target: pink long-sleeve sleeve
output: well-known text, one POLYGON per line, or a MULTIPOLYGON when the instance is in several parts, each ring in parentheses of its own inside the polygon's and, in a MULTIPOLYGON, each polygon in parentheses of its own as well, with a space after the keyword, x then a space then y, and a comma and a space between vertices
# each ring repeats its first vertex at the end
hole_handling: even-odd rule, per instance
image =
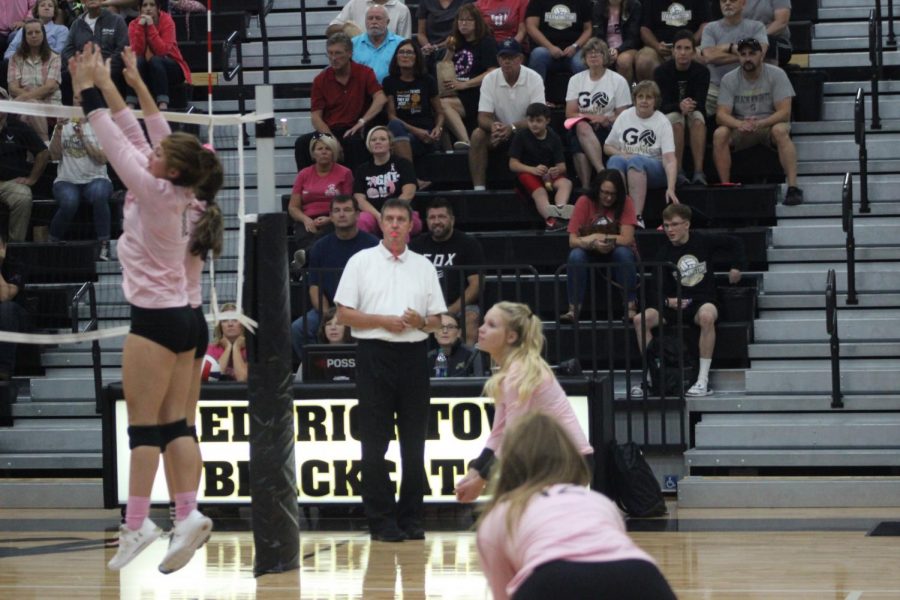
POLYGON ((575 445, 582 454, 590 454, 594 451, 579 423, 566 394, 552 373, 547 372, 544 378, 527 399, 519 400, 518 389, 520 374, 518 365, 512 365, 501 386, 500 398, 495 407, 495 415, 492 429, 485 446, 493 451, 499 457, 502 453, 502 442, 505 429, 513 424, 527 412, 538 411, 556 419, 567 432, 575 445))
POLYGON ((123 268, 123 292, 130 303, 143 308, 167 308, 187 306, 188 298, 184 263, 189 234, 186 210, 194 197, 190 189, 174 185, 168 180, 154 177, 147 169, 148 159, 143 150, 150 149, 141 133, 139 141, 131 118, 122 110, 117 116, 122 128, 114 121, 108 110, 95 110, 89 116, 89 121, 110 162, 128 189, 124 206, 124 231, 117 244, 117 252, 123 268))

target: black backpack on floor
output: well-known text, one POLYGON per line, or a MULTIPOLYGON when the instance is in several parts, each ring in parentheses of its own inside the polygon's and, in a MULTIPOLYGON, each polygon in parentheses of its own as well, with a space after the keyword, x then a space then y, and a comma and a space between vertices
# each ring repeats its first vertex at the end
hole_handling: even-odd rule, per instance
POLYGON ((654 337, 647 346, 646 359, 651 395, 661 396, 664 389, 667 397, 680 396, 682 389, 686 392, 696 380, 699 369, 698 361, 692 352, 688 348, 688 343, 681 343, 673 333, 662 338, 658 336, 654 337), (682 366, 683 370, 679 371, 679 353, 683 351, 682 366))
POLYGON ((617 444, 614 440, 609 443, 609 464, 608 475, 612 498, 622 510, 632 517, 655 517, 667 514, 665 502, 658 482, 649 465, 644 458, 640 447, 635 443, 617 444))

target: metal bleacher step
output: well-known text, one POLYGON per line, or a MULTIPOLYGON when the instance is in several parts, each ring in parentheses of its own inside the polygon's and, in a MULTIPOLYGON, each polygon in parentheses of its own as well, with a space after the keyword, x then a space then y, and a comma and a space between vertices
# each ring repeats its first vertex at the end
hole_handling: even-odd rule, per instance
MULTIPOLYGON (((754 322, 755 341, 760 342, 823 342, 828 340, 823 311, 817 310, 785 311, 770 311, 763 312, 754 322)), ((883 342, 900 340, 900 311, 893 309, 857 309, 845 308, 840 311, 839 318, 840 338, 842 342, 877 341, 883 342)), ((900 346, 895 346, 899 351, 900 346)))
MULTIPOLYGON (((762 359, 793 359, 798 357, 817 358, 829 358, 831 350, 829 342, 813 342, 783 341, 781 342, 758 342, 750 344, 748 349, 751 360, 762 359)), ((879 342, 847 342, 842 339, 840 349, 841 358, 859 358, 890 357, 900 355, 900 341, 896 340, 879 342)), ((824 311, 820 320, 824 323, 824 311)))
MULTIPOLYGON (((816 247, 843 246, 846 239, 839 219, 790 219, 772 228, 772 245, 777 248, 787 247, 796 248, 811 246, 816 247)), ((900 239, 900 216, 892 217, 859 215, 854 218, 853 229, 857 244, 863 246, 874 246, 883 245, 887 242, 900 239)))
MULTIPOLYGON (((858 160, 831 160, 817 161, 798 158, 798 176, 843 176, 846 172, 857 173, 859 166, 858 160)), ((870 160, 868 162, 868 173, 874 173, 895 174, 900 172, 900 165, 896 160, 886 159, 870 160)))
MULTIPOLYGON (((767 257, 770 263, 834 262, 846 260, 847 253, 844 247, 812 248, 804 247, 800 248, 770 248, 767 252, 767 257)), ((900 261, 900 246, 862 247, 857 246, 855 250, 855 260, 860 261, 900 261)))
POLYGON ((802 450, 808 448, 861 448, 892 448, 896 451, 900 445, 900 414, 868 412, 863 413, 833 412, 775 413, 745 413, 733 413, 705 414, 695 427, 695 447, 702 449, 785 449, 802 450))
POLYGON ((705 467, 721 468, 726 467, 748 468, 759 467, 783 467, 787 468, 806 467, 863 467, 900 466, 900 452, 893 448, 790 449, 779 448, 775 449, 716 449, 693 448, 686 451, 684 456, 686 466, 693 469, 705 467))
MULTIPOLYGON (((83 368, 92 367, 92 357, 89 347, 83 351, 75 352, 62 352, 50 351, 42 353, 41 362, 45 368, 58 368, 56 369, 78 367, 83 368)), ((113 352, 107 351, 102 353, 102 365, 121 367, 122 356, 121 352, 113 352)))
MULTIPOLYGON (((842 135, 823 135, 814 137, 802 137, 795 139, 794 143, 799 156, 802 156, 804 161, 817 161, 850 160, 858 159, 858 147, 852 136, 842 135)), ((896 155, 896 141, 887 135, 869 136, 867 140, 868 155, 870 160, 888 159, 896 155)), ((898 103, 898 115, 900 115, 900 103, 898 103)))
MULTIPOLYGON (((856 90, 843 97, 825 97, 823 104, 822 120, 827 121, 852 121, 854 117, 856 90)), ((892 94, 879 98, 879 117, 883 120, 894 120, 900 118, 900 97, 892 94)), ((869 126, 867 126, 867 134, 878 136, 880 130, 874 130, 870 128, 872 111, 872 104, 871 97, 867 91, 865 103, 865 112, 869 126)))
MULTIPOLYGON (((799 207, 783 207, 787 209, 801 209, 809 205, 826 203, 840 205, 842 197, 842 189, 844 174, 835 174, 829 177, 815 176, 798 176, 798 185, 805 190, 805 203, 799 207)), ((900 175, 894 174, 871 174, 868 179, 868 195, 870 203, 885 202, 895 205, 898 195, 897 191, 900 187, 900 175)), ((849 170, 853 175, 853 196, 857 204, 861 198, 860 178, 857 174, 859 168, 858 164, 849 170)), ((782 216, 780 205, 778 215, 782 216)))
MULTIPOLYGON (((794 413, 809 412, 824 412, 832 410, 832 399, 830 391, 826 393, 806 394, 757 394, 749 395, 745 393, 731 394, 716 394, 706 397, 686 399, 688 410, 694 413, 753 413, 762 412, 772 414, 786 412, 794 413)), ((844 411, 900 411, 900 394, 893 392, 875 394, 849 393, 843 393, 844 411)))
MULTIPOLYGON (((837 279, 838 294, 845 294, 847 289, 846 266, 829 263, 813 263, 801 265, 781 264, 770 264, 770 271, 764 274, 764 288, 767 293, 790 293, 797 294, 816 293, 823 294, 827 268, 835 268, 837 279)), ((856 287, 859 292, 865 294, 891 292, 895 294, 900 292, 900 266, 890 263, 861 263, 856 265, 856 287)))
POLYGON ((24 419, 16 421, 13 428, 4 429, 0 438, 0 453, 80 452, 85 451, 99 452, 102 447, 100 418, 42 419, 24 419))
MULTIPOLYGON (((818 69, 849 67, 870 67, 870 59, 867 50, 860 49, 856 51, 845 51, 833 53, 815 53, 809 55, 809 68, 818 69)), ((891 67, 900 65, 900 55, 895 52, 887 52, 883 54, 884 66, 891 67)))
POLYGON ((41 470, 102 470, 102 452, 74 452, 68 451, 55 453, 50 452, 44 453, 3 453, 0 457, 0 466, 5 469, 22 471, 41 470))
MULTIPOLYGON (((790 309, 799 309, 818 308, 822 310, 824 316, 825 300, 823 291, 824 287, 824 282, 821 290, 804 292, 790 292, 776 293, 769 291, 759 296, 758 303, 759 310, 790 309)), ((875 291, 858 296, 858 305, 853 306, 866 307, 889 307, 900 308, 900 300, 897 293, 892 291, 886 292, 875 291)), ((846 306, 846 291, 843 287, 837 297, 838 307, 846 306)))
MULTIPOLYGON (((31 383, 31 396, 33 400, 51 402, 55 401, 66 402, 73 400, 88 400, 94 398, 94 379, 92 371, 85 369, 83 374, 78 375, 67 373, 61 373, 57 374, 49 373, 46 377, 33 379, 31 383)), ((107 382, 114 381, 121 381, 121 369, 103 369, 103 380, 107 382)))
MULTIPOLYGON (((804 359, 800 360, 754 360, 751 368, 746 372, 747 394, 792 394, 829 393, 831 389, 831 365, 830 360, 804 359)), ((841 388, 847 392, 873 394, 894 392, 900 388, 900 359, 894 357, 873 359, 861 359, 843 358, 840 364, 841 388)))
POLYGON ((13 419, 39 418, 91 418, 96 417, 96 404, 93 400, 89 401, 49 402, 32 401, 18 401, 11 406, 13 419))
POLYGON ((678 506, 684 508, 772 508, 795 507, 887 507, 896 506, 896 498, 900 496, 900 477, 725 477, 689 476, 678 481, 678 506))
POLYGON ((0 508, 103 508, 103 483, 101 478, 54 478, 0 479, 0 508))

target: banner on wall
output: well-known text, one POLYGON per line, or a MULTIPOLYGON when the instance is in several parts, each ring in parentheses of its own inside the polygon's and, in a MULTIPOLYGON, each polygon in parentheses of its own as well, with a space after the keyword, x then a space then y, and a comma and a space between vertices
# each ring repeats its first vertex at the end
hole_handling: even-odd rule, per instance
MULTIPOLYGON (((295 456, 299 503, 355 503, 360 501, 360 450, 357 400, 353 398, 319 398, 294 400, 295 456)), ((481 452, 488 437, 493 416, 493 403, 488 398, 472 397, 434 397, 431 401, 425 452, 425 462, 427 478, 426 502, 454 502, 454 483, 465 473, 467 463, 481 452)), ((249 504, 249 422, 247 401, 238 399, 219 400, 208 398, 200 400, 196 421, 203 462, 198 500, 203 503, 249 504)), ((112 450, 116 500, 118 504, 125 504, 127 497, 129 454, 127 432, 127 411, 124 399, 115 399, 112 403, 112 417, 108 424, 115 429, 107 437, 114 447, 106 450, 112 450)), ((569 399, 581 426, 590 440, 588 395, 570 395, 569 399)), ((390 444, 386 457, 395 485, 400 479, 399 448, 395 438, 390 444)), ((151 496, 154 502, 168 502, 168 495, 161 465, 151 496)))

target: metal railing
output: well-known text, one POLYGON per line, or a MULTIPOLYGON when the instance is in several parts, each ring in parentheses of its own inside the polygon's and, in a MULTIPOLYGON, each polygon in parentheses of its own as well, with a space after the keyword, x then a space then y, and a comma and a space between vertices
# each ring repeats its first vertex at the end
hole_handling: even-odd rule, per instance
MULTIPOLYGON (((242 49, 243 39, 240 31, 233 31, 222 44, 222 76, 225 81, 233 81, 236 77, 238 82, 237 89, 238 109, 240 114, 246 114, 246 103, 244 79, 243 58, 242 49), (237 55, 232 66, 231 64, 233 55, 237 55)), ((244 131, 244 136, 245 144, 249 144, 249 138, 246 131, 246 124, 240 125, 244 131)), ((267 59, 264 59, 266 66, 266 80, 267 78, 267 59)), ((264 17, 260 16, 260 22, 265 21, 264 17)), ((268 44, 264 43, 264 49, 268 44)))
POLYGON ((856 291, 855 262, 855 242, 853 208, 852 174, 848 172, 845 175, 842 187, 842 227, 846 237, 845 241, 847 268, 847 297, 846 302, 849 306, 858 304, 858 299, 856 291))
MULTIPOLYGON (((307 12, 306 7, 306 0, 300 0, 301 28, 302 51, 301 64, 307 65, 311 63, 311 57, 308 46, 307 12)), ((329 0, 328 4, 331 5, 336 4, 336 1, 329 0)))
MULTIPOLYGON (((96 296, 96 290, 93 282, 85 282, 73 296, 70 307, 70 313, 72 317, 72 333, 80 333, 97 330, 99 325, 96 296), (87 295, 89 318, 83 325, 80 317, 80 307, 87 295)), ((103 386, 101 352, 99 341, 94 339, 91 344, 92 368, 94 376, 95 410, 98 414, 102 412, 103 406, 103 386)))
MULTIPOLYGON (((587 271, 584 310, 579 321, 569 324, 560 324, 556 317, 567 308, 565 281, 562 276, 567 267, 563 266, 554 275, 540 275, 532 265, 506 265, 456 266, 440 268, 442 286, 456 286, 461 294, 472 275, 477 275, 481 283, 475 303, 483 313, 496 302, 503 300, 524 302, 542 319, 547 340, 543 353, 553 362, 574 364, 596 373, 607 372, 611 381, 624 382, 625 391, 614 403, 626 441, 636 441, 644 447, 659 450, 683 450, 686 446, 685 391, 694 381, 683 381, 674 393, 662 383, 671 378, 673 367, 662 360, 654 367, 660 381, 654 382, 645 352, 639 350, 647 344, 639 344, 629 316, 627 300, 612 276, 615 265, 594 264, 583 267, 587 271), (644 391, 643 397, 631 396, 632 385, 640 385, 644 391)), ((675 267, 670 263, 637 263, 636 268, 644 283, 636 288, 638 306, 652 306, 663 315, 663 281, 675 267), (655 304, 647 301, 656 298, 655 304)), ((314 305, 309 293, 311 281, 318 286, 318 306, 326 296, 325 288, 334 287, 343 269, 304 269, 300 271, 299 300, 293 305, 299 315, 306 315, 314 305), (325 277, 335 277, 334 281, 328 282, 325 277)), ((677 350, 678 372, 685 373, 682 311, 677 310, 669 327, 659 327, 657 342, 662 349, 674 339, 677 350)), ((459 322, 461 339, 465 339, 467 325, 464 318, 459 322)), ((682 293, 676 279, 676 296, 680 304, 682 293)))
POLYGON ((831 408, 844 408, 840 379, 840 342, 838 334, 838 327, 836 291, 836 277, 834 269, 830 269, 827 273, 825 294, 826 314, 826 328, 830 338, 831 377, 832 381, 831 408))
MULTIPOLYGON (((635 263, 638 282, 635 291, 635 307, 653 308, 660 316, 674 313, 675 322, 657 329, 657 346, 660 356, 654 365, 648 363, 649 330, 645 325, 646 312, 638 311, 641 328, 635 328, 629 315, 628 295, 613 277, 618 265, 598 263, 574 267, 563 264, 554 274, 554 314, 562 313, 562 299, 567 297, 569 282, 575 278, 570 271, 575 268, 586 270, 583 309, 571 325, 564 325, 556 321, 549 327, 548 343, 555 343, 557 356, 567 355, 567 341, 571 339, 571 355, 578 360, 583 356, 583 344, 589 344, 588 361, 590 370, 596 373, 606 371, 610 381, 624 380, 624 397, 616 398, 616 412, 624 414, 627 441, 637 441, 642 447, 661 450, 686 448, 685 391, 694 381, 684 381, 685 366, 684 327, 682 309, 668 310, 664 308, 663 282, 676 268, 672 263, 635 263), (663 359, 669 338, 673 338, 677 354, 677 365, 674 380, 678 383, 675 392, 666 389, 673 367, 663 359), (669 416, 678 418, 678 437, 669 434, 669 416), (640 386, 644 394, 637 398, 631 393, 634 386, 640 386), (636 439, 635 429, 639 421, 643 439, 636 439), (640 373, 635 374, 632 365, 639 360, 640 373), (654 441, 654 427, 658 427, 658 441, 654 441)), ((675 297, 679 306, 682 300, 680 280, 676 279, 675 297)))
MULTIPOLYGON (((884 45, 891 49, 897 49, 897 43, 894 30, 893 15, 893 0, 888 0, 887 7, 888 35, 884 45)), ((876 1, 880 4, 880 0, 876 1)))
POLYGON ((274 0, 258 0, 257 8, 258 12, 258 18, 262 40, 263 58, 263 67, 264 85, 269 85, 269 73, 270 69, 269 50, 269 41, 267 31, 266 17, 272 9, 274 4, 274 0))
POLYGON ((854 132, 855 142, 858 146, 858 154, 860 178, 860 213, 868 213, 871 211, 868 198, 868 166, 866 137, 865 96, 862 88, 858 88, 855 98, 854 111, 854 132))
POLYGON ((871 71, 872 122, 871 128, 877 130, 881 129, 881 125, 879 109, 879 83, 883 78, 883 50, 880 0, 878 0, 869 15, 869 52, 871 71))

